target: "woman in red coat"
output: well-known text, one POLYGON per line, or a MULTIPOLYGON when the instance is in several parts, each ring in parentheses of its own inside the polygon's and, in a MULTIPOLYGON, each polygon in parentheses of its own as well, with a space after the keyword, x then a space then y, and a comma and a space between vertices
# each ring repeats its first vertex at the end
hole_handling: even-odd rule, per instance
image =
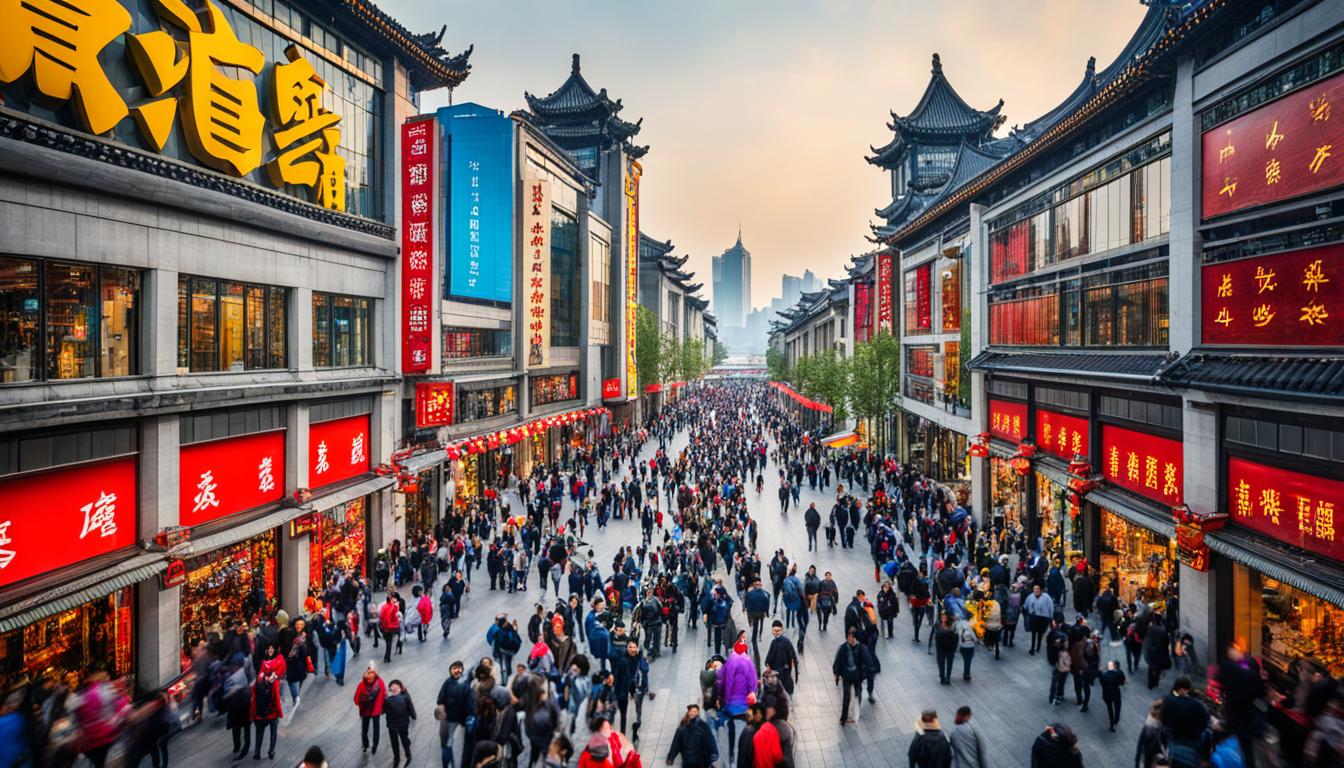
POLYGON ((416 605, 416 609, 419 614, 421 621, 417 628, 418 640, 422 643, 426 641, 426 628, 430 626, 433 618, 433 601, 427 592, 423 594, 420 586, 415 586, 414 591, 418 598, 416 605))
MULTIPOLYGON (((283 717, 280 680, 285 677, 286 663, 283 657, 271 655, 263 663, 257 679, 252 687, 250 705, 250 718, 254 725, 255 733, 254 759, 260 759, 263 736, 269 728, 270 739, 268 753, 270 759, 274 759, 278 720, 283 717)), ((274 651, 272 646, 267 653, 274 651)))
POLYGON ((359 684, 355 687, 354 702, 358 709, 361 720, 361 731, 363 748, 367 753, 370 749, 369 732, 372 728, 372 752, 376 754, 380 736, 379 720, 382 714, 386 691, 384 683, 378 675, 374 662, 370 662, 359 684))

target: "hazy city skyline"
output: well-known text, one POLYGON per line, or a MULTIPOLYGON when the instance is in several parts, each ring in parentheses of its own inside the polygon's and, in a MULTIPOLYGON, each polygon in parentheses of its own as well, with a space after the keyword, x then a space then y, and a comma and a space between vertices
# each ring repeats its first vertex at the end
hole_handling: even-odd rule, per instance
MULTIPOLYGON (((546 96, 569 76, 571 53, 581 53, 583 73, 591 85, 623 100, 625 120, 645 119, 636 143, 651 145, 642 182, 641 229, 659 240, 670 239, 708 285, 711 258, 733 245, 739 229, 761 275, 813 269, 822 279, 839 275, 850 254, 863 253, 873 210, 890 200, 889 175, 863 161, 870 147, 888 142, 889 111, 909 112, 927 84, 932 53, 939 52, 951 83, 972 106, 987 109, 1003 97, 1006 127, 1029 121, 1057 104, 1080 80, 1089 55, 1108 65, 1129 38, 1145 9, 1137 0, 1046 0, 1025 4, 961 2, 932 5, 904 0, 809 0, 785 3, 689 1, 675 4, 510 1, 482 3, 386 0, 385 9, 413 30, 436 29, 448 21, 443 45, 454 52, 474 43, 471 75, 452 95, 454 102, 474 101, 508 111, 524 107, 523 91, 546 96)), ((778 279, 754 280, 751 307, 766 306, 779 290, 778 279)), ((424 94, 421 108, 427 112, 447 102, 447 91, 424 94)))

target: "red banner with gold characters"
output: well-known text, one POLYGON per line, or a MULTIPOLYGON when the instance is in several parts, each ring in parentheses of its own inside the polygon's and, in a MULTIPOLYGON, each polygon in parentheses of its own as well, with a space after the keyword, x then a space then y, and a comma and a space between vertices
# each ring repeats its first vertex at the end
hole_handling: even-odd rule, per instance
POLYGON ((1334 116, 1334 109, 1344 107, 1344 75, 1339 75, 1303 88, 1202 134, 1202 216, 1208 218, 1333 187, 1344 182, 1344 113, 1334 116))
POLYGON ((894 333, 894 254, 889 250, 884 250, 877 255, 876 266, 877 308, 877 318, 876 331, 894 333))
POLYGON ((370 417, 366 414, 311 425, 309 437, 309 488, 316 488, 351 478, 368 471, 371 466, 371 452, 369 436, 370 417))
POLYGON ((136 458, 129 457, 30 475, 0 483, 0 586, 5 586, 135 544, 137 539, 137 505, 136 458))
POLYGON ((193 526, 280 500, 284 494, 285 464, 285 431, 279 430, 181 447, 179 462, 179 520, 183 526, 193 526))
POLYGON ((401 137, 402 176, 401 271, 402 315, 402 373, 422 373, 430 370, 432 346, 432 322, 437 285, 433 254, 437 167, 437 122, 432 119, 422 119, 403 124, 401 137))
POLYGON ((1171 506, 1179 505, 1183 497, 1183 444, 1179 441, 1131 430, 1108 424, 1102 424, 1102 474, 1106 481, 1141 495, 1171 506))
POLYGON ((620 399, 622 396, 622 387, 620 378, 610 378, 602 380, 602 396, 604 400, 609 400, 620 399))
POLYGON ((1344 246, 1335 245, 1202 266, 1202 339, 1205 344, 1300 346, 1344 346, 1344 251, 1344 246))
POLYGON ((993 435, 1014 443, 1019 443, 1025 438, 1028 425, 1027 408, 1026 404, 990 399, 989 404, 990 419, 989 430, 993 435))
POLYGON ((452 425, 454 421, 455 386, 453 382, 420 382, 416 384, 415 408, 417 429, 452 425))
POLYGON ((1336 515, 1344 509, 1344 482, 1268 466, 1232 456, 1227 464, 1227 510, 1232 522, 1284 542, 1338 561, 1344 561, 1344 547, 1336 534, 1336 515))
POLYGON ((1035 442, 1039 449, 1068 461, 1072 461, 1076 453, 1086 457, 1090 456, 1089 439, 1089 422, 1085 419, 1038 408, 1036 412, 1036 423, 1035 442))

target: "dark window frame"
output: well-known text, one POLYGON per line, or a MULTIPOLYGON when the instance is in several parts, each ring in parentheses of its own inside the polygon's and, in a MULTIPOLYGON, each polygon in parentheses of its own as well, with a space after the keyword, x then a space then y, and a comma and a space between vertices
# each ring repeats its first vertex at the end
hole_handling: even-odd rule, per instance
POLYGON ((308 343, 312 344, 312 365, 314 369, 332 370, 369 368, 376 367, 373 346, 374 331, 373 327, 374 317, 375 299, 367 297, 317 291, 313 291, 309 311, 314 314, 317 310, 316 299, 323 299, 327 317, 327 346, 329 359, 326 364, 318 364, 315 341, 318 326, 315 319, 312 324, 312 333, 308 343), (336 299, 351 300, 351 342, 348 348, 351 364, 343 365, 336 365, 337 336, 334 310, 336 299), (355 364, 356 348, 353 326, 362 307, 364 319, 360 340, 363 351, 363 362, 355 364))
POLYGON ((185 369, 188 375, 220 373, 239 373, 222 367, 223 333, 222 288, 223 284, 235 284, 243 286, 243 347, 242 351, 243 371, 280 371, 289 369, 288 333, 290 320, 289 299, 293 291, 286 287, 186 274, 178 274, 178 368, 185 369), (195 287, 198 282, 214 284, 214 307, 215 347, 213 353, 216 366, 214 370, 193 370, 193 314, 191 304, 196 294, 195 287), (256 288, 262 289, 262 308, 263 326, 261 336, 262 353, 267 365, 259 369, 246 366, 250 351, 248 344, 247 313, 251 291, 256 288), (272 298, 277 295, 281 297, 284 350, 282 359, 275 366, 272 353, 273 335, 272 298), (187 286, 185 328, 182 324, 181 303, 183 299, 182 286, 187 286), (185 362, 181 354, 184 349, 186 354, 185 362))

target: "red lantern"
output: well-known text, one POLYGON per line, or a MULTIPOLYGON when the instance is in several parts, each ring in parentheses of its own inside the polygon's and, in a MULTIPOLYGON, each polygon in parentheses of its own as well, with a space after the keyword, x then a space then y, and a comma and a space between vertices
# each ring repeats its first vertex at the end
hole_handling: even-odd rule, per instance
POLYGON ((455 446, 450 447, 446 450, 446 454, 449 459, 455 461, 461 458, 461 451, 455 446))
POLYGON ((493 434, 491 434, 486 441, 488 448, 492 450, 499 448, 499 440, 497 436, 493 434))
POLYGON ((1029 459, 1020 456, 1013 459, 1013 466, 1018 475, 1023 476, 1030 474, 1031 470, 1031 463, 1029 459))

